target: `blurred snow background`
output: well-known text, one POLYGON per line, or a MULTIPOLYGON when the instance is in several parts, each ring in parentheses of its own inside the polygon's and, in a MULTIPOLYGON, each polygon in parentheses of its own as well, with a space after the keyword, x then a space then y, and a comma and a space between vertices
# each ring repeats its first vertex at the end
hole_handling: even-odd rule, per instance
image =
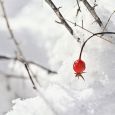
MULTIPOLYGON (((40 83, 41 88, 38 86, 39 91, 37 92, 32 89, 32 85, 29 79, 26 80, 14 78, 9 78, 3 75, 3 72, 11 74, 16 75, 16 77, 28 76, 22 64, 15 62, 4 61, 0 61, 0 115, 2 115, 8 112, 7 115, 45 115, 47 112, 47 115, 74 115, 78 114, 83 115, 114 115, 115 111, 115 91, 114 87, 115 81, 115 59, 114 61, 115 53, 115 45, 109 43, 99 38, 94 38, 88 42, 83 53, 83 60, 85 60, 87 66, 86 71, 87 73, 84 74, 85 82, 74 77, 74 73, 72 67, 73 63, 77 58, 79 54, 80 48, 83 42, 90 34, 83 30, 70 24, 73 28, 76 35, 81 38, 82 42, 78 43, 68 32, 63 26, 54 22, 58 19, 50 7, 42 0, 4 0, 4 3, 10 23, 12 29, 17 39, 24 54, 27 59, 32 60, 42 65, 58 72, 56 75, 50 74, 40 68, 37 68, 33 66, 31 68, 36 74, 40 83), (16 99, 13 103, 13 105, 11 101, 16 99), (7 111, 12 110, 9 112, 7 111)), ((56 6, 63 6, 60 10, 66 19, 73 21, 80 25, 83 18, 84 22, 84 27, 93 32, 98 32, 103 31, 94 20, 84 5, 80 2, 82 12, 76 19, 76 11, 77 9, 76 0, 53 0, 56 6)), ((11 39, 6 26, 1 9, 0 10, 0 50, 0 54, 4 55, 13 56, 16 49, 11 39)), ((114 0, 97 0, 97 4, 96 11, 98 15, 101 19, 104 25, 105 25, 109 17, 114 10, 115 2, 114 0)), ((115 16, 113 16, 107 27, 107 31, 115 31, 115 16)), ((115 35, 106 35, 106 37, 115 43, 115 35)), ((89 0, 89 3, 93 5, 95 0, 89 0)))

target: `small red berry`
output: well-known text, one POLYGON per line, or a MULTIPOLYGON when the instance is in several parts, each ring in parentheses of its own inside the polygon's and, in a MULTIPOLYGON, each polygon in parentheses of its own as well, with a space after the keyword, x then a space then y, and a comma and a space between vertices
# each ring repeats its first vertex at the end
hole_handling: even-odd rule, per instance
POLYGON ((73 65, 73 68, 77 75, 78 74, 82 74, 85 69, 85 62, 80 59, 79 59, 75 61, 73 65))

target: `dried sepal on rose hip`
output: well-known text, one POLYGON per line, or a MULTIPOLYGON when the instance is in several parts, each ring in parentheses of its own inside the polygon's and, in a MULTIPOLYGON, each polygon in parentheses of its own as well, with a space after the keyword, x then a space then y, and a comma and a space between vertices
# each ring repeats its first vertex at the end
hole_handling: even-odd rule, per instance
MULTIPOLYGON (((87 39, 86 40, 83 44, 81 48, 80 55, 79 55, 79 58, 74 62, 74 64, 73 64, 73 69, 75 71, 75 74, 76 74, 75 77, 78 77, 78 78, 81 77, 84 80, 85 80, 84 77, 82 76, 83 73, 86 73, 84 71, 86 69, 86 65, 85 62, 81 59, 82 53, 83 52, 83 49, 85 45, 87 42, 90 39, 94 36, 96 36, 96 35, 104 35, 104 34, 115 34, 115 32, 100 32, 100 33, 96 33, 94 34, 87 39)), ((108 40, 105 39, 104 40, 108 41, 108 40)), ((110 41, 109 41, 110 42, 110 41)))

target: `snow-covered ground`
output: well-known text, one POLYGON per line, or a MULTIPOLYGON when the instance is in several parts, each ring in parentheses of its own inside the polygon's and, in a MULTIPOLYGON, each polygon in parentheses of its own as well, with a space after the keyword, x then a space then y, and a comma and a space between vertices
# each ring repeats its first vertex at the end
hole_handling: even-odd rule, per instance
MULTIPOLYGON (((81 38, 81 43, 76 42, 66 29, 66 28, 59 24, 54 21, 58 19, 50 7, 44 1, 40 0, 20 0, 20 2, 16 0, 5 0, 5 5, 10 22, 12 28, 26 58, 37 62, 58 72, 59 73, 55 75, 51 74, 47 74, 47 72, 39 68, 32 66, 31 69, 35 72, 38 77, 39 82, 40 86, 38 84, 38 91, 33 91, 31 83, 28 78, 28 80, 8 78, 0 74, 0 115, 6 114, 7 115, 48 115, 78 115, 76 114, 85 115, 114 115, 115 111, 115 91, 114 87, 115 81, 115 59, 114 61, 115 53, 115 45, 107 42, 97 37, 92 38, 86 45, 83 54, 82 58, 86 63, 86 73, 84 73, 85 82, 81 79, 78 80, 75 76, 73 69, 73 62, 78 58, 81 46, 84 40, 88 38, 91 34, 71 24, 75 34, 81 38), (13 99, 13 108, 11 102, 13 99)), ((84 5, 80 2, 81 9, 82 13, 76 18, 76 0, 53 0, 56 6, 63 6, 60 10, 66 19, 68 19, 81 25, 81 20, 84 19, 84 27, 93 32, 98 32, 103 31, 94 20, 84 5)), ((3 18, 1 16, 0 22, 0 54, 8 55, 13 57, 15 48, 10 38, 3 18)), ((103 23, 105 25, 109 17, 114 10, 115 2, 114 0, 97 0, 97 4, 96 11, 103 23)), ((5 71, 19 75, 27 75, 22 64, 13 62, 0 62, 0 70, 5 71)), ((115 31, 115 16, 113 15, 105 31, 115 31)), ((115 43, 115 35, 105 35, 105 37, 115 43)), ((94 0, 89 1, 93 6, 94 0)), ((2 14, 0 9, 0 14, 2 14)))

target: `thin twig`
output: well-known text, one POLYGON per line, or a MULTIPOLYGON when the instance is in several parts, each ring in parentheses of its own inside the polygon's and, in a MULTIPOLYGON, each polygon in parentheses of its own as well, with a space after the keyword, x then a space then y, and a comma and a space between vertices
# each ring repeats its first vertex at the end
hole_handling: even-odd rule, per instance
POLYGON ((81 48, 80 55, 79 54, 79 59, 81 59, 82 54, 84 47, 89 40, 93 37, 98 35, 111 34, 115 34, 115 32, 99 32, 101 33, 96 33, 86 39, 86 40, 83 44, 81 48))
POLYGON ((89 4, 87 0, 81 0, 86 7, 94 18, 97 23, 98 23, 100 27, 103 25, 102 22, 96 13, 93 7, 89 4))
POLYGON ((107 21, 107 22, 104 27, 103 29, 103 33, 104 32, 111 18, 115 12, 114 10, 113 13, 112 13, 107 21))
POLYGON ((28 63, 28 67, 30 71, 30 72, 36 81, 39 85, 41 88, 41 85, 37 78, 36 73, 35 75, 33 71, 32 70, 32 68, 31 70, 29 65, 28 63))
POLYGON ((34 82, 30 72, 29 69, 28 64, 25 64, 25 68, 26 68, 29 75, 31 81, 33 85, 33 88, 36 89, 37 89, 37 88, 34 82))
POLYGON ((79 0, 76 0, 78 7, 76 15, 77 17, 80 11, 81 13, 81 9, 79 4, 79 0))
POLYGON ((32 64, 37 66, 45 70, 50 74, 57 74, 57 72, 49 69, 35 62, 31 61, 26 61, 30 64, 32 64))
MULTIPOLYGON (((92 34, 96 34, 83 27, 73 22, 66 19, 66 21, 67 21, 73 24, 73 25, 78 27, 92 34)), ((98 37, 108 42, 113 44, 112 41, 106 39, 99 35, 95 35, 98 37)))
POLYGON ((50 75, 50 73, 53 74, 57 74, 57 72, 55 71, 53 71, 37 63, 32 61, 28 61, 20 58, 14 57, 10 57, 2 55, 0 55, 0 60, 11 60, 18 61, 24 64, 24 63, 29 64, 31 64, 37 66, 39 68, 43 68, 41 69, 46 70, 50 75))
POLYGON ((12 30, 9 23, 8 17, 5 10, 4 4, 2 0, 0 0, 1 7, 3 12, 4 19, 5 19, 8 30, 10 34, 11 38, 13 41, 17 49, 17 53, 18 52, 20 56, 23 56, 22 52, 19 46, 19 44, 16 39, 12 30))

